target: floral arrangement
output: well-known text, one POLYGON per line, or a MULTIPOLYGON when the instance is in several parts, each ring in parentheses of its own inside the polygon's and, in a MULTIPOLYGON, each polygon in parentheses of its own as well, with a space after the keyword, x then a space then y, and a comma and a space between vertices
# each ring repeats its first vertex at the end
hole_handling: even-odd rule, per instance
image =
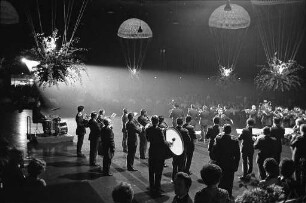
POLYGON ((263 91, 267 90, 270 91, 282 91, 280 92, 288 91, 292 89, 297 88, 301 86, 302 79, 300 78, 298 74, 299 70, 303 69, 303 67, 298 64, 297 63, 297 62, 293 60, 289 60, 288 62, 284 62, 277 58, 275 53, 275 55, 273 58, 268 61, 268 66, 264 65, 260 66, 262 68, 258 75, 255 78, 255 84, 257 88, 263 91))
POLYGON ((217 86, 221 87, 222 88, 227 88, 232 86, 233 85, 237 84, 239 80, 238 79, 236 75, 233 70, 235 69, 232 66, 228 68, 221 65, 219 65, 219 75, 214 77, 216 81, 217 86))
POLYGON ((49 86, 58 85, 63 82, 66 84, 73 83, 77 81, 82 82, 81 77, 81 73, 85 71, 86 72, 85 64, 83 62, 81 55, 87 49, 81 48, 76 48, 74 45, 78 43, 78 39, 74 38, 69 41, 64 40, 58 35, 58 31, 56 28, 49 37, 42 33, 35 34, 34 38, 36 42, 36 46, 30 49, 22 51, 22 55, 30 59, 38 62, 38 65, 32 69, 37 83, 41 86, 45 87, 49 86), (62 43, 58 44, 61 38, 62 43))
POLYGON ((257 187, 252 189, 245 190, 242 195, 238 196, 235 201, 237 203, 256 202, 269 203, 276 202, 282 199, 283 199, 284 194, 283 193, 283 188, 279 186, 272 184, 274 185, 269 186, 265 189, 257 187))

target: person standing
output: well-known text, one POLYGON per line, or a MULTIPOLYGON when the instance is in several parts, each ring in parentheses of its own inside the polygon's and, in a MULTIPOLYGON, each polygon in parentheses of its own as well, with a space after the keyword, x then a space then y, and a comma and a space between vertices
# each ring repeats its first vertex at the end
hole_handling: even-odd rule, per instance
POLYGON ((199 125, 199 111, 196 109, 194 104, 191 104, 190 108, 188 108, 188 111, 187 116, 188 114, 191 118, 191 125, 195 127, 197 126, 195 125, 199 125))
POLYGON ((126 124, 128 120, 127 116, 128 114, 128 113, 127 109, 123 109, 123 113, 121 118, 122 124, 122 131, 123 135, 122 144, 123 152, 127 153, 127 139, 126 124))
POLYGON ((128 149, 127 162, 127 170, 130 171, 137 171, 137 170, 133 168, 133 165, 136 151, 137 147, 138 141, 137 137, 140 132, 141 134, 142 129, 139 127, 134 119, 134 115, 133 113, 129 113, 128 116, 128 122, 126 123, 127 137, 127 145, 128 149))
POLYGON ((206 139, 209 139, 208 150, 210 159, 212 160, 216 159, 213 156, 212 150, 215 140, 216 136, 220 133, 220 125, 219 127, 220 122, 220 118, 218 117, 214 117, 213 120, 214 125, 213 126, 208 128, 207 134, 205 136, 206 139))
POLYGON ((172 106, 174 107, 170 110, 170 114, 169 117, 173 119, 172 120, 173 127, 176 127, 177 125, 177 118, 184 117, 184 113, 182 109, 181 109, 177 103, 176 103, 172 106))
POLYGON ((152 126, 151 126, 146 129, 146 135, 148 142, 150 142, 149 154, 149 158, 148 162, 149 166, 149 173, 150 191, 153 193, 160 193, 161 191, 161 181, 162 173, 164 165, 164 159, 166 151, 166 142, 163 134, 163 130, 159 127, 158 128, 158 123, 159 121, 158 116, 152 116, 151 120, 152 124, 152 126))
POLYGON ((253 125, 254 127, 255 122, 253 118, 249 118, 248 120, 247 118, 247 124, 246 128, 243 129, 241 134, 239 135, 238 140, 241 140, 241 153, 243 164, 243 176, 240 177, 241 180, 245 180, 248 174, 251 174, 253 169, 253 164, 254 146, 254 141, 255 137, 253 137, 252 131, 253 125))
POLYGON ((186 122, 183 126, 183 128, 187 129, 191 140, 190 143, 187 148, 186 153, 186 159, 185 172, 190 175, 191 175, 190 168, 192 161, 194 151, 195 147, 195 142, 197 139, 194 128, 195 127, 191 125, 192 118, 191 116, 187 116, 185 120, 186 122))
POLYGON ((182 127, 183 123, 183 119, 182 118, 178 118, 176 124, 177 122, 177 126, 176 128, 180 134, 184 145, 184 150, 182 154, 178 156, 173 156, 173 160, 172 164, 173 166, 172 181, 174 181, 177 173, 185 170, 186 156, 187 150, 190 144, 191 140, 189 136, 188 130, 182 127))
POLYGON ((174 185, 175 195, 174 199, 173 199, 172 203, 194 203, 189 195, 189 190, 191 186, 192 182, 192 181, 191 177, 187 174, 183 172, 178 172, 175 177, 174 185))
POLYGON ((110 120, 108 119, 104 119, 104 126, 101 130, 101 137, 102 147, 103 165, 103 175, 108 176, 112 176, 112 174, 110 172, 110 167, 112 159, 114 155, 115 150, 114 135, 112 127, 110 124, 110 120))
POLYGON ((224 189, 228 191, 230 197, 232 196, 232 192, 234 177, 234 173, 238 170, 240 158, 240 153, 239 142, 231 136, 231 125, 227 124, 223 127, 224 131, 223 129, 224 134, 219 134, 216 138, 216 140, 213 147, 213 152, 215 157, 215 161, 217 165, 219 165, 223 172, 222 178, 221 178, 220 182, 219 187, 224 189))
POLYGON ((285 130, 281 125, 281 118, 277 117, 274 117, 273 120, 273 126, 271 128, 271 137, 275 137, 277 141, 277 147, 275 160, 279 163, 280 163, 281 154, 282 150, 282 141, 284 138, 285 130))
POLYGON ((200 112, 199 116, 200 118, 201 135, 201 137, 199 141, 204 141, 205 137, 207 133, 209 120, 211 119, 209 119, 210 113, 209 109, 205 104, 200 112))
POLYGON ((92 112, 91 114, 91 118, 88 123, 88 127, 90 128, 89 138, 90 144, 90 157, 89 162, 90 166, 98 166, 96 163, 96 159, 98 147, 99 142, 100 138, 101 130, 101 124, 98 123, 97 118, 98 116, 96 112, 92 112))
POLYGON ((265 159, 270 158, 274 158, 276 155, 276 149, 277 142, 275 138, 273 137, 271 137, 271 133, 270 128, 266 126, 263 130, 263 136, 259 136, 255 142, 254 145, 254 149, 260 150, 259 151, 257 155, 256 161, 258 165, 259 173, 261 180, 264 180, 266 177, 266 173, 263 166, 265 159))
POLYGON ((298 186, 299 184, 299 190, 301 191, 298 191, 300 195, 305 195, 306 191, 305 192, 306 182, 306 147, 305 149, 306 143, 306 124, 302 124, 300 128, 301 135, 296 136, 294 140, 292 140, 291 145, 292 153, 293 151, 292 156, 296 167, 295 176, 298 186))
POLYGON ((86 135, 87 120, 85 119, 86 115, 82 113, 84 112, 84 106, 78 106, 77 108, 78 112, 75 118, 77 124, 76 133, 77 137, 78 135, 77 146, 77 157, 83 158, 87 158, 86 157, 82 152, 82 148, 84 137, 85 133, 86 135))
POLYGON ((142 126, 142 130, 140 134, 139 135, 140 140, 139 145, 140 160, 141 159, 146 159, 147 143, 147 141, 145 133, 145 128, 150 122, 150 120, 145 109, 142 109, 140 113, 141 113, 137 120, 142 126))

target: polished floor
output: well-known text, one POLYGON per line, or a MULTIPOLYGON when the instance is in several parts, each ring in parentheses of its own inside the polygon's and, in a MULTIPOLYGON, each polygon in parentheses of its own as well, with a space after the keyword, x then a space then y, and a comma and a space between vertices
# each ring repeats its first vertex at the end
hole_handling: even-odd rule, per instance
MULTIPOLYGON (((168 167, 164 168, 162 179, 162 188, 165 192, 161 197, 151 197, 147 189, 149 184, 148 175, 148 160, 140 160, 138 151, 137 152, 134 167, 139 170, 135 172, 130 172, 126 170, 126 153, 123 153, 121 145, 122 138, 120 117, 116 117, 112 121, 115 137, 116 150, 111 167, 111 171, 114 175, 110 177, 103 176, 97 167, 90 167, 88 158, 89 155, 89 149, 88 132, 84 140, 83 151, 87 158, 84 159, 76 157, 76 136, 73 142, 52 144, 32 144, 28 143, 26 134, 27 132, 27 116, 31 116, 31 110, 25 110, 20 113, 16 111, 6 112, 1 112, 3 118, 0 125, 1 129, 1 136, 5 137, 18 148, 24 151, 25 158, 35 157, 45 160, 47 164, 46 170, 41 177, 46 180, 48 187, 44 198, 41 202, 107 202, 112 202, 111 195, 112 188, 121 181, 129 182, 133 187, 135 194, 135 202, 171 202, 174 196, 174 191, 173 184, 170 182, 172 169, 171 159, 166 160, 168 167)), ((206 143, 196 143, 196 146, 191 168, 192 175, 191 176, 193 181, 190 190, 190 196, 193 198, 196 192, 200 190, 204 186, 201 182, 199 173, 203 165, 209 161, 206 143)), ((68 128, 68 133, 74 135, 76 126, 74 119, 75 112, 71 112, 71 117, 62 118, 63 121, 67 122, 68 128)), ((237 178, 242 174, 241 166, 235 176, 233 194, 235 197, 243 192, 244 187, 239 187, 240 183, 237 178)), ((284 147, 283 157, 290 157, 291 155, 288 147, 284 147)), ((102 159, 98 156, 97 160, 102 166, 102 159)), ((257 166, 254 162, 255 173, 257 174, 257 166)), ((36 126, 32 124, 32 133, 36 126)), ((166 121, 170 124, 170 119, 166 121)), ((56 114, 61 115, 60 111, 56 114)), ((42 131, 41 126, 38 127, 42 131)))

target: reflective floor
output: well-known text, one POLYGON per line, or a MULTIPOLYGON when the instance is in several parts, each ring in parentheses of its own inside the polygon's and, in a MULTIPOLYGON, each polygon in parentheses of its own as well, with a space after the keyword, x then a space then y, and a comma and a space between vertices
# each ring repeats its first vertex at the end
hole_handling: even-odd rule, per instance
MULTIPOLYGON (((134 172, 130 172, 126 170, 126 154, 122 152, 121 142, 122 138, 121 127, 121 120, 118 116, 112 120, 112 124, 114 129, 116 150, 111 167, 111 172, 115 175, 111 177, 103 176, 97 167, 90 167, 88 158, 89 157, 89 150, 88 131, 84 140, 83 151, 87 158, 84 159, 76 157, 76 136, 73 142, 52 144, 32 144, 27 142, 27 116, 31 116, 31 111, 25 110, 19 114, 17 111, 11 112, 2 112, 2 120, 0 125, 1 135, 5 137, 18 148, 24 151, 25 158, 34 157, 42 159, 47 162, 47 166, 46 171, 42 174, 42 178, 46 180, 47 186, 48 184, 46 198, 41 202, 112 202, 111 195, 112 188, 117 184, 122 181, 131 183, 134 189, 136 202, 172 202, 174 195, 173 184, 170 182, 172 169, 172 159, 166 160, 168 167, 164 168, 162 179, 162 188, 165 192, 162 196, 155 198, 151 197, 147 189, 149 184, 148 175, 148 161, 139 159, 139 154, 137 149, 134 167, 140 171, 134 172)), ((196 147, 191 168, 192 175, 191 176, 193 181, 190 190, 190 196, 194 198, 195 193, 205 186, 200 182, 200 171, 202 166, 209 161, 206 143, 196 143, 196 147)), ((67 122, 68 128, 68 133, 74 135, 76 124, 74 120, 75 112, 71 112, 71 117, 62 118, 63 121, 67 122)), ((235 175, 233 194, 235 196, 242 193, 245 188, 240 188, 238 178, 242 174, 241 167, 235 175)), ((284 147, 283 157, 290 157, 291 155, 288 147, 284 147)), ((254 169, 256 174, 258 173, 254 155, 254 169)), ((102 165, 102 160, 99 156, 96 161, 102 165)), ((32 125, 32 132, 36 130, 36 126, 32 125)), ((37 128, 42 131, 41 124, 37 128)), ((57 112, 60 116, 62 112, 57 112)), ((166 123, 171 123, 168 119, 166 123)))

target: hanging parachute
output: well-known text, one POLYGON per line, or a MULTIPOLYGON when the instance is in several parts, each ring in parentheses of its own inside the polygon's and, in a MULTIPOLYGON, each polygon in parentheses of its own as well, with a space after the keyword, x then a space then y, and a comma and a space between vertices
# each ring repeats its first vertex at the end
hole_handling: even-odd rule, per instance
POLYGON ((1 0, 0 3, 0 24, 15 24, 19 23, 19 16, 16 10, 13 5, 9 2, 5 0, 1 0))
POLYGON ((122 49, 127 67, 131 73, 131 74, 136 76, 142 68, 146 53, 149 44, 152 38, 153 34, 151 29, 146 22, 136 18, 132 18, 123 22, 120 26, 117 34, 119 38, 122 49))
POLYGON ((218 63, 220 74, 219 79, 226 80, 233 78, 233 70, 235 69, 240 52, 243 44, 243 40, 250 25, 250 17, 247 11, 242 7, 236 4, 231 4, 229 0, 227 2, 227 3, 221 6, 214 10, 210 17, 208 22, 211 34, 213 36, 218 63))
POLYGON ((298 75, 298 71, 303 68, 296 63, 295 58, 303 38, 305 30, 305 0, 251 0, 257 19, 257 25, 267 60, 268 66, 264 66, 260 73, 255 77, 255 83, 259 89, 276 91, 278 90, 283 91, 295 88, 301 85, 301 79, 298 75))

